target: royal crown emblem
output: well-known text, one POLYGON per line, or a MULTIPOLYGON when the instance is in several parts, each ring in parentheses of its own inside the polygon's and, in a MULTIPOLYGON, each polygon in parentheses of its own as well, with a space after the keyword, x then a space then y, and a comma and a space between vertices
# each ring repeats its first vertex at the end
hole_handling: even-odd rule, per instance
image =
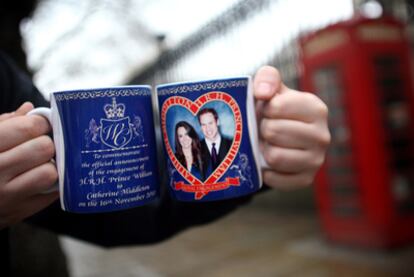
POLYGON ((91 119, 89 123, 89 128, 85 131, 86 147, 89 147, 91 143, 97 144, 101 143, 113 149, 119 149, 126 146, 133 139, 138 139, 139 142, 144 142, 144 138, 142 120, 139 116, 134 116, 131 121, 130 117, 125 115, 126 108, 123 103, 117 103, 116 98, 113 96, 111 104, 105 104, 103 107, 106 117, 99 120, 99 126, 94 118, 91 119))
POLYGON ((108 104, 104 105, 104 111, 106 115, 107 119, 116 119, 123 118, 125 113, 125 105, 121 103, 119 104, 117 104, 115 96, 113 99, 112 97, 112 104, 108 104))

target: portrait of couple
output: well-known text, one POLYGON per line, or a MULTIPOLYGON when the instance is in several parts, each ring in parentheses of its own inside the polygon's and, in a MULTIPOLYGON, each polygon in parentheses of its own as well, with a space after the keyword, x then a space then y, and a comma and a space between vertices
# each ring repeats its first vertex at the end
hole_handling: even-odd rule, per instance
POLYGON ((175 126, 175 155, 178 161, 192 174, 200 180, 203 181, 208 178, 211 173, 219 166, 226 156, 232 144, 233 139, 228 136, 223 135, 220 129, 220 118, 215 108, 208 107, 200 110, 197 115, 198 127, 201 131, 201 135, 198 134, 195 127, 187 121, 183 120, 179 121, 175 126))

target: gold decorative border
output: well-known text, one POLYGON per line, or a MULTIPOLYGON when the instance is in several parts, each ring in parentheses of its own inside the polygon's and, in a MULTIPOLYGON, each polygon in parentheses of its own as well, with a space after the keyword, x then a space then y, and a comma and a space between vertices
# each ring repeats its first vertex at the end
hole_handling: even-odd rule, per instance
POLYGON ((87 90, 59 92, 54 93, 54 98, 55 96, 56 101, 62 101, 82 99, 90 99, 104 97, 132 96, 151 96, 151 89, 146 87, 143 88, 119 89, 114 89, 96 90, 90 89, 92 90, 87 90))
POLYGON ((206 90, 218 90, 227 88, 240 87, 246 87, 248 84, 248 79, 229 80, 226 80, 202 82, 198 82, 183 84, 172 84, 165 88, 161 88, 157 90, 158 96, 163 96, 175 94, 181 94, 189 92, 196 92, 206 90))

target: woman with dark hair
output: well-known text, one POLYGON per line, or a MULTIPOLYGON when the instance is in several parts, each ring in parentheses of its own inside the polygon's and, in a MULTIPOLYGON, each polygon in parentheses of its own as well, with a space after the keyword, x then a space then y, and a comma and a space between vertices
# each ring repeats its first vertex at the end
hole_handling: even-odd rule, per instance
POLYGON ((178 160, 189 172, 202 181, 205 179, 205 172, 203 172, 203 167, 201 155, 201 145, 200 140, 194 128, 187 121, 181 121, 176 124, 175 131, 175 148, 176 150, 175 155, 178 160))

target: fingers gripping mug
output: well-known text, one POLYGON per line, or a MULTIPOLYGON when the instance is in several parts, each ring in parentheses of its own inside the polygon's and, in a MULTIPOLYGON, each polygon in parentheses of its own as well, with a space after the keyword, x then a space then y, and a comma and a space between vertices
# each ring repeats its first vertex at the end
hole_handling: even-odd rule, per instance
POLYGON ((158 86, 157 91, 164 148, 167 158, 167 164, 169 175, 169 185, 176 198, 183 201, 208 201, 232 198, 251 193, 260 189, 262 185, 261 169, 268 167, 259 151, 258 142, 258 134, 255 115, 253 94, 250 77, 231 78, 167 84, 158 86))
POLYGON ((159 194, 155 139, 151 97, 151 86, 123 86, 119 87, 96 89, 89 89, 55 92, 51 94, 51 108, 36 108, 28 114, 42 115, 48 119, 53 129, 53 135, 56 151, 56 162, 59 178, 59 186, 61 206, 63 210, 71 212, 84 213, 105 212, 130 208, 144 204, 156 198, 159 194))

